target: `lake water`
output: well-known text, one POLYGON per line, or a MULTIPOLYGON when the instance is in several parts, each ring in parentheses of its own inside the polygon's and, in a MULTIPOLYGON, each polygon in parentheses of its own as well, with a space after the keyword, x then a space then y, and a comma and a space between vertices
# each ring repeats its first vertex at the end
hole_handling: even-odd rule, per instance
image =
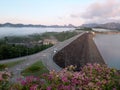
POLYGON ((108 66, 119 69, 120 71, 120 34, 115 34, 113 35, 96 35, 94 39, 95 42, 103 58, 108 66))
MULTIPOLYGON (((92 28, 92 30, 102 32, 106 32, 113 31, 113 30, 105 29, 96 28, 92 28)), ((116 30, 114 30, 114 31, 118 31, 116 30)))
POLYGON ((6 27, 4 28, 0 28, 0 39, 1 37, 10 36, 20 36, 27 35, 36 34, 37 33, 38 34, 46 32, 59 32, 71 30, 74 30, 74 28, 10 28, 6 27))

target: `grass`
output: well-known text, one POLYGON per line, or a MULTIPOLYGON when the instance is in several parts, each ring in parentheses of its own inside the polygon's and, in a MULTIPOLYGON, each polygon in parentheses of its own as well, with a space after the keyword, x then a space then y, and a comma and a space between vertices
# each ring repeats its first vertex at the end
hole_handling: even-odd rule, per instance
POLYGON ((4 64, 0 64, 0 71, 5 70, 3 69, 7 68, 7 65, 4 64))
POLYGON ((18 61, 17 61, 5 63, 3 64, 5 65, 9 68, 13 67, 14 66, 23 62, 24 61, 26 60, 20 60, 18 61))
POLYGON ((95 31, 91 29, 93 28, 87 28, 79 29, 79 28, 75 30, 86 31, 95 31))
POLYGON ((21 60, 19 61, 9 62, 1 64, 0 65, 0 71, 6 69, 4 68, 9 68, 13 67, 18 64, 22 63, 22 62, 26 60, 21 60))
POLYGON ((63 41, 68 39, 78 34, 78 33, 74 31, 70 32, 71 31, 67 31, 65 32, 61 32, 53 36, 57 39, 57 40, 62 42, 63 41))
POLYGON ((49 72, 46 67, 45 67, 41 61, 37 61, 37 62, 33 64, 21 72, 23 76, 32 76, 30 75, 35 76, 39 76, 45 73, 48 73, 49 72))

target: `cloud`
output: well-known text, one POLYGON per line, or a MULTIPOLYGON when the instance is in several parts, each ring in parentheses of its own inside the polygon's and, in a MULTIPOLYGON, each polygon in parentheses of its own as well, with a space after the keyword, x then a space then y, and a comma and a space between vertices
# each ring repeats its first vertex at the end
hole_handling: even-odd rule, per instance
POLYGON ((101 18, 105 18, 119 16, 120 15, 119 11, 120 13, 120 2, 116 0, 108 0, 103 3, 95 3, 89 6, 87 11, 84 13, 83 13, 82 17, 85 18, 89 18, 87 19, 92 18, 97 18, 95 17, 101 18))
POLYGON ((80 16, 80 14, 71 14, 70 17, 73 18, 79 18, 80 16))
POLYGON ((74 14, 69 15, 73 18, 81 18, 85 20, 85 22, 89 22, 87 23, 91 22, 95 22, 99 23, 104 22, 102 23, 106 22, 119 21, 120 19, 120 1, 118 0, 104 0, 104 2, 99 2, 93 3, 90 5, 88 7, 85 11, 86 12, 75 14, 74 14))

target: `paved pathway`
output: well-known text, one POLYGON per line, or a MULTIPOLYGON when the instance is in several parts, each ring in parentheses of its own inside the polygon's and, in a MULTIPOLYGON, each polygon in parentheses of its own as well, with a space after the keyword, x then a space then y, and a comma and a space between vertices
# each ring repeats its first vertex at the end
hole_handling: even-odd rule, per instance
POLYGON ((63 42, 58 43, 52 47, 40 52, 39 53, 27 56, 18 58, 5 60, 1 60, 0 63, 4 63, 9 62, 17 61, 25 59, 25 61, 11 68, 9 68, 9 71, 13 72, 14 76, 12 79, 12 81, 16 81, 17 78, 21 77, 20 72, 21 74, 22 69, 23 70, 34 63, 40 60, 42 60, 43 64, 47 67, 48 70, 53 70, 53 69, 57 71, 61 70, 61 68, 53 62, 53 57, 55 53, 54 51, 56 50, 58 51, 65 47, 65 46, 69 45, 69 44, 80 36, 84 34, 85 33, 81 33, 81 34, 75 36, 63 42))

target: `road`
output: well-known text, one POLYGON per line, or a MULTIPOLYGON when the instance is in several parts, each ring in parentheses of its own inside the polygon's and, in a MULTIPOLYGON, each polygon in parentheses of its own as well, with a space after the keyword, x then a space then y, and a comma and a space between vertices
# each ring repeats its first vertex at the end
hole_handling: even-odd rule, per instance
POLYGON ((23 57, 12 59, 5 60, 1 60, 0 63, 3 63, 17 61, 22 60, 24 59, 25 61, 11 68, 9 68, 9 72, 10 71, 14 74, 12 79, 10 80, 14 82, 15 82, 17 78, 20 78, 21 76, 21 74, 20 74, 22 70, 23 70, 34 63, 40 60, 42 61, 45 66, 46 66, 48 70, 53 70, 60 71, 61 69, 58 65, 54 63, 53 58, 54 54, 56 53, 55 50, 55 48, 58 52, 60 50, 71 43, 73 41, 85 33, 81 33, 81 34, 75 36, 69 39, 64 41, 65 42, 60 42, 58 43, 52 47, 38 53, 31 55, 23 57))

